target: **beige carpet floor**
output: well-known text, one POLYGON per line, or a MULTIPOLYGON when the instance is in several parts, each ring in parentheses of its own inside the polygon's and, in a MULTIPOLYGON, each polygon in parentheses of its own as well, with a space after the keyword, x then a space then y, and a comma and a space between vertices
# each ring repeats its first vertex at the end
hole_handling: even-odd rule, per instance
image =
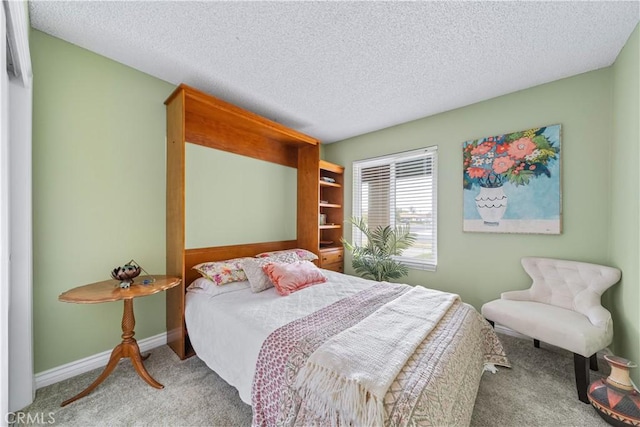
MULTIPOLYGON (((153 350, 150 357, 145 363, 150 374, 166 387, 161 390, 153 389, 137 376, 129 360, 123 360, 109 378, 89 395, 63 408, 59 406, 61 402, 85 389, 101 373, 100 369, 39 389, 33 404, 23 410, 23 425, 42 425, 43 420, 54 421, 48 425, 74 426, 249 426, 251 422, 251 408, 240 400, 236 390, 227 384, 195 356, 182 362, 168 347, 164 346, 153 350)), ((500 427, 521 426, 607 426, 591 406, 581 403, 577 398, 573 374, 573 356, 568 352, 542 344, 542 348, 535 349, 531 340, 525 340, 506 335, 499 335, 514 368, 500 368, 496 375, 485 371, 480 385, 471 423, 472 426, 500 427)), ((600 359, 601 372, 592 374, 592 381, 598 376, 608 374, 606 363, 600 359)))

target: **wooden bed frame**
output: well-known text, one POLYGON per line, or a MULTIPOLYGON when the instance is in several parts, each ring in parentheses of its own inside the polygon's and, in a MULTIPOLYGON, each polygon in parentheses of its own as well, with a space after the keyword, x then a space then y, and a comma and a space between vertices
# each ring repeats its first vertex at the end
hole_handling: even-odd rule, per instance
POLYGON ((254 255, 261 252, 299 247, 318 254, 319 242, 318 222, 319 216, 319 141, 315 139, 185 85, 181 84, 165 101, 167 112, 166 257, 166 275, 182 277, 182 284, 168 291, 166 299, 166 320, 168 344, 182 360, 194 354, 188 336, 184 320, 185 288, 200 275, 190 268, 199 263, 254 255), (185 247, 185 149, 187 142, 296 168, 297 172, 297 215, 296 240, 189 249, 185 247))

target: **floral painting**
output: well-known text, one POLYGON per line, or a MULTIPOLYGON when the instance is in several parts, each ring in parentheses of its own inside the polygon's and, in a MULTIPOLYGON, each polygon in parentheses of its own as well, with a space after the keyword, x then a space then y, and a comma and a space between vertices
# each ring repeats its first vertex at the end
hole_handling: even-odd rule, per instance
POLYGON ((464 202, 463 231, 509 233, 561 234, 561 190, 560 186, 561 134, 561 125, 548 126, 468 141, 463 144, 463 186, 464 202))

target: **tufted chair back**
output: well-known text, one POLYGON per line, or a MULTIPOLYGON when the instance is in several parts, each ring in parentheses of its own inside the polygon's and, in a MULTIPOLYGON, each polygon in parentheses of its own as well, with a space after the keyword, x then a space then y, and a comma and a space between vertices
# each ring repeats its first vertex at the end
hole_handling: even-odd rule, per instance
POLYGON ((529 293, 531 300, 564 308, 579 312, 588 317, 595 326, 606 327, 607 320, 596 314, 601 312, 595 309, 601 307, 601 295, 610 287, 620 280, 621 272, 616 268, 581 262, 546 258, 530 257, 524 257, 521 261, 525 270, 533 280, 529 293))

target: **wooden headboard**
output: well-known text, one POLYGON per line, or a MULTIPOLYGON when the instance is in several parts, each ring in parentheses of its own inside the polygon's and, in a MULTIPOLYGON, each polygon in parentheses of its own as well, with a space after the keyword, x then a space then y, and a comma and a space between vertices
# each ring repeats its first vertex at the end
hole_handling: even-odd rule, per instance
POLYGON ((199 275, 190 268, 202 262, 254 255, 261 252, 299 247, 318 254, 319 238, 317 225, 319 212, 319 193, 317 184, 319 180, 319 144, 318 140, 185 85, 181 84, 166 100, 167 116, 166 274, 182 277, 182 285, 167 291, 166 316, 168 344, 182 360, 193 354, 184 320, 185 288, 199 275), (297 215, 296 240, 189 249, 185 248, 185 150, 187 142, 279 164, 297 169, 297 215))

